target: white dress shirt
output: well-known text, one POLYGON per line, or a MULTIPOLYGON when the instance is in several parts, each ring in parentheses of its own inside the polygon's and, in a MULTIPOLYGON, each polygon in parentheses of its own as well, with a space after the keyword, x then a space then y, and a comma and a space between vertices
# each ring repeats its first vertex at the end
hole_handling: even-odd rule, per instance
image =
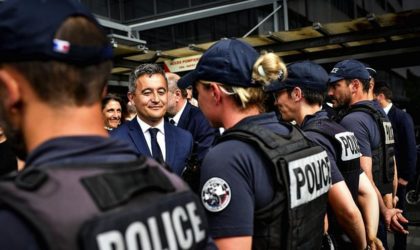
MULTIPOLYGON (((165 137, 164 124, 164 120, 162 119, 160 123, 156 126, 153 128, 157 128, 159 131, 157 134, 157 141, 161 150, 163 158, 166 162, 166 150, 165 137)), ((151 126, 144 122, 137 116, 137 121, 139 124, 146 141, 148 147, 150 151, 151 152, 152 152, 151 145, 151 138, 150 134, 149 129, 151 126)))
POLYGON ((181 110, 179 110, 175 116, 171 118, 169 118, 169 119, 174 121, 173 125, 177 126, 179 122, 181 116, 187 104, 187 102, 186 100, 181 110))

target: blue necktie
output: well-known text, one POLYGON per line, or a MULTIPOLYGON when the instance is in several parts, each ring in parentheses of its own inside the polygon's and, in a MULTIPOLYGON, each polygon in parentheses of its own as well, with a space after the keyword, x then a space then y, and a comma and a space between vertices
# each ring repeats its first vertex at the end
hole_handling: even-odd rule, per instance
POLYGON ((151 145, 152 153, 152 157, 157 160, 157 161, 162 163, 164 162, 161 150, 157 141, 157 134, 159 130, 160 129, 154 128, 150 128, 149 131, 151 139, 151 145))

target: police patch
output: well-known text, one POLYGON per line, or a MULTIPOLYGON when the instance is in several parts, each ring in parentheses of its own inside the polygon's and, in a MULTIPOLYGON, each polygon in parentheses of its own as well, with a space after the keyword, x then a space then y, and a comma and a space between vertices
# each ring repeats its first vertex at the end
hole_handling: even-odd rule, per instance
POLYGON ((385 134, 385 143, 388 144, 392 144, 394 143, 394 139, 393 130, 392 126, 390 122, 383 122, 383 126, 385 134))
POLYGON ((217 177, 213 177, 207 181, 204 185, 202 189, 201 196, 202 202, 204 206, 208 211, 213 212, 219 212, 226 208, 230 202, 231 198, 231 190, 227 182, 222 179, 217 177))
POLYGON ((292 209, 316 199, 328 191, 331 185, 331 167, 326 151, 319 152, 320 153, 289 162, 290 191, 290 205, 292 209))
POLYGON ((361 156, 360 149, 358 144, 357 139, 352 132, 343 132, 335 135, 335 138, 340 142, 342 150, 341 151, 341 160, 343 161, 347 161, 355 159, 360 157, 361 156))

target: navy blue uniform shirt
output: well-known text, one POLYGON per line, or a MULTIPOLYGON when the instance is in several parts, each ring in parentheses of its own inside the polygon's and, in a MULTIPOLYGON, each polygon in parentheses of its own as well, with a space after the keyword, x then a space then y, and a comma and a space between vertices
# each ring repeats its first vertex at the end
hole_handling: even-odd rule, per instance
MULTIPOLYGON (((229 186, 231 194, 228 199, 220 202, 221 206, 217 206, 213 211, 209 211, 206 206, 210 231, 210 235, 215 238, 238 236, 253 236, 253 229, 254 211, 265 206, 273 199, 274 193, 272 186, 273 181, 269 169, 272 163, 251 145, 242 141, 234 140, 228 140, 220 143, 211 148, 204 159, 201 168, 200 190, 210 182, 213 181, 222 186, 229 186)), ((248 117, 240 121, 240 123, 256 123, 279 134, 286 135, 290 133, 289 129, 280 123, 274 113, 269 113, 248 117)))
MULTIPOLYGON (((137 154, 129 148, 129 146, 114 139, 96 136, 76 136, 72 137, 63 137, 52 139, 44 143, 31 152, 26 161, 26 166, 30 167, 58 165, 67 165, 85 163, 103 163, 124 162, 133 161, 138 158, 137 154)), ((35 250, 40 249, 40 245, 28 224, 21 219, 13 212, 6 209, 0 209, 0 220, 3 224, 0 228, 0 249, 27 250, 35 250)))
POLYGON ((341 173, 338 168, 336 161, 337 155, 335 151, 334 147, 328 139, 323 135, 319 133, 312 131, 305 131, 305 127, 312 122, 323 119, 329 119, 326 111, 321 110, 317 112, 313 115, 309 115, 305 116, 303 123, 301 125, 301 129, 304 130, 307 137, 313 141, 318 144, 326 151, 328 156, 330 160, 331 168, 331 172, 332 184, 342 181, 345 181, 341 173))
MULTIPOLYGON (((368 114, 362 111, 358 111, 347 114, 340 122, 340 124, 349 131, 353 132, 359 144, 360 149, 362 156, 372 157, 372 150, 378 147, 380 143, 381 137, 379 129, 375 121, 370 114, 368 114)), ((361 101, 355 104, 372 103, 376 102, 370 101, 361 101)), ((382 109, 376 104, 373 105, 381 112, 384 113, 382 109)))

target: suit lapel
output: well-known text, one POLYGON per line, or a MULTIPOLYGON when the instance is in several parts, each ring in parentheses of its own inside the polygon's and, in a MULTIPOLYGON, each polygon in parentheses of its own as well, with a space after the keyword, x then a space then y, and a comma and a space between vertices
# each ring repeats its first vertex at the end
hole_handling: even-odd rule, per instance
POLYGON ((143 154, 151 157, 151 153, 148 147, 143 133, 140 126, 137 121, 137 117, 131 120, 128 125, 129 129, 129 134, 138 151, 143 154))
POLYGON ((174 163, 175 155, 175 146, 176 140, 175 142, 175 137, 172 125, 168 122, 166 120, 164 123, 165 133, 165 137, 166 157, 166 164, 167 162, 170 166, 173 161, 174 163))
POLYGON ((177 126, 181 128, 186 129, 187 127, 187 121, 189 120, 189 116, 191 108, 191 104, 188 103, 188 100, 185 108, 182 113, 177 126))
POLYGON ((391 119, 394 119, 395 117, 396 111, 396 107, 395 109, 394 103, 388 113, 388 117, 391 119))

